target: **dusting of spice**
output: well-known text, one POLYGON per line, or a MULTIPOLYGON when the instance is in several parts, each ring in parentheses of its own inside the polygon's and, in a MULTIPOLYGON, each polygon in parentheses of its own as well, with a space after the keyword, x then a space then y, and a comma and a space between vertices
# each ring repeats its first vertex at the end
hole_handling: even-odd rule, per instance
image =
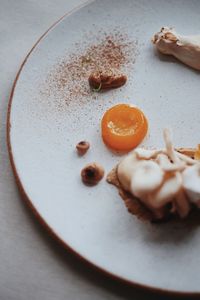
MULTIPOLYGON (((128 36, 114 30, 112 34, 99 34, 95 40, 97 41, 92 44, 88 45, 83 48, 84 42, 75 45, 75 51, 70 55, 68 55, 55 65, 49 73, 46 79, 46 87, 45 87, 47 96, 50 96, 59 99, 61 105, 69 105, 75 101, 79 103, 79 105, 88 101, 89 97, 94 98, 94 93, 88 83, 89 76, 97 71, 106 72, 109 70, 115 70, 115 72, 120 72, 124 73, 124 68, 127 68, 128 65, 132 65, 134 62, 136 54, 136 46, 135 42, 129 40, 128 36)), ((126 77, 123 77, 123 84, 126 80, 126 77)))

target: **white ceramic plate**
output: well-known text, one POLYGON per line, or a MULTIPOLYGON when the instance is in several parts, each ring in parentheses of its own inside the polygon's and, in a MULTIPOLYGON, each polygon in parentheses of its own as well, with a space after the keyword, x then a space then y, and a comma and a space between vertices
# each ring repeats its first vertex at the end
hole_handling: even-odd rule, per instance
POLYGON ((10 103, 10 113, 8 117, 9 149, 12 162, 18 181, 35 210, 57 237, 82 257, 101 269, 117 277, 133 283, 168 291, 190 293, 200 293, 200 229, 196 226, 176 225, 172 224, 154 225, 144 223, 128 213, 115 188, 104 181, 94 188, 85 187, 80 180, 80 170, 87 162, 97 161, 106 167, 107 172, 118 162, 119 157, 113 155, 103 144, 99 132, 100 120, 104 111, 113 104, 121 102, 130 102, 139 106, 148 116, 150 127, 150 134, 144 143, 148 146, 162 146, 162 129, 167 126, 173 129, 174 139, 176 146, 194 146, 200 141, 199 120, 200 103, 199 98, 199 73, 192 70, 172 60, 162 60, 156 54, 150 41, 151 36, 164 25, 175 26, 178 31, 187 34, 199 33, 200 23, 200 1, 132 0, 99 0, 88 5, 63 18, 38 42, 28 57, 20 72, 14 87, 10 103), (89 36, 88 43, 98 38, 98 31, 111 33, 116 27, 132 40, 138 40, 138 55, 133 68, 129 74, 129 82, 123 89, 98 95, 98 101, 89 99, 84 105, 77 105, 78 101, 74 105, 66 106, 63 101, 41 93, 42 84, 50 70, 62 58, 75 51, 74 44, 86 42, 85 35, 89 36), (82 139, 89 139, 93 148, 82 158, 76 157, 75 144, 82 139), (55 105, 56 101, 60 101, 60 109, 55 105))

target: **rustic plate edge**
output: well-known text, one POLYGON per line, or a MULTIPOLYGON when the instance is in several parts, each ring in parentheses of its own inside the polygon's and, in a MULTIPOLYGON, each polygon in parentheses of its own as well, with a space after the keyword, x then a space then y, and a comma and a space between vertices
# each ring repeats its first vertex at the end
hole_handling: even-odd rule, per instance
POLYGON ((16 169, 14 159, 12 152, 11 140, 10 138, 11 126, 10 119, 12 102, 16 85, 22 70, 32 52, 45 36, 63 20, 64 18, 69 16, 83 7, 87 6, 91 3, 95 2, 95 0, 89 0, 84 3, 78 6, 65 14, 50 26, 40 37, 33 46, 28 53, 20 66, 12 86, 8 103, 7 115, 6 130, 6 136, 8 153, 11 166, 15 179, 17 185, 19 189, 21 195, 23 199, 36 218, 53 238, 68 251, 69 251, 78 258, 81 262, 86 264, 103 275, 104 275, 132 287, 134 287, 140 290, 143 290, 158 294, 158 295, 162 295, 180 297, 193 297, 193 299, 199 299, 200 292, 185 292, 168 290, 142 284, 132 281, 116 275, 93 263, 84 257, 72 248, 62 240, 46 222, 43 218, 38 212, 34 206, 26 193, 16 169))

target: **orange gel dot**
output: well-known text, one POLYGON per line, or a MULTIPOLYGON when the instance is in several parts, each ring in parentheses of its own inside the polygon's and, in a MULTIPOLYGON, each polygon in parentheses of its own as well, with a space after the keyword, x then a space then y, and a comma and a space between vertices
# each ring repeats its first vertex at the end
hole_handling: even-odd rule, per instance
POLYGON ((102 137, 105 144, 110 148, 117 151, 125 151, 127 152, 134 148, 138 146, 147 134, 148 127, 148 123, 146 118, 144 114, 141 110, 136 107, 131 106, 127 104, 119 104, 106 111, 102 119, 101 125, 102 133, 102 137))

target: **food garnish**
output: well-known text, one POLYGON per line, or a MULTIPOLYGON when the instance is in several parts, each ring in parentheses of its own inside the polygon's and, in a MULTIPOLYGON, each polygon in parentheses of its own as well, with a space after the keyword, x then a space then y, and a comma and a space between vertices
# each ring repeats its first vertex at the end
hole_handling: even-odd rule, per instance
POLYGON ((87 152, 90 147, 90 146, 89 142, 85 141, 80 141, 76 146, 77 153, 82 156, 83 155, 87 152))
POLYGON ((100 164, 93 162, 88 164, 82 169, 81 174, 82 181, 87 185, 93 186, 94 185, 98 184, 100 180, 104 177, 104 170, 102 166, 100 164))
POLYGON ((139 145, 146 135, 148 128, 148 124, 147 119, 144 114, 139 108, 126 104, 118 104, 106 111, 102 119, 101 125, 102 133, 102 137, 104 142, 107 146, 113 150, 127 152, 139 145))
POLYGON ((197 70, 200 70, 200 35, 196 35, 186 36, 178 34, 173 28, 166 27, 162 27, 160 31, 161 32, 156 33, 152 39, 152 41, 160 52, 167 55, 172 55, 185 64, 197 70))
POLYGON ((126 75, 122 74, 119 70, 115 69, 117 70, 110 70, 96 71, 92 73, 91 74, 89 77, 88 82, 89 80, 89 84, 93 90, 97 92, 101 90, 111 89, 116 88, 118 88, 122 86, 126 83, 127 79, 126 75))
POLYGON ((178 215, 181 219, 187 217, 193 207, 200 208, 200 161, 193 158, 199 150, 191 149, 188 150, 183 148, 179 150, 175 150, 172 144, 169 132, 166 128, 164 132, 165 149, 151 150, 141 148, 137 148, 129 154, 120 162, 115 170, 118 182, 117 185, 113 180, 108 180, 109 182, 114 184, 122 190, 122 194, 127 192, 129 196, 126 195, 129 201, 138 201, 150 212, 153 220, 163 220, 170 216, 178 215))

